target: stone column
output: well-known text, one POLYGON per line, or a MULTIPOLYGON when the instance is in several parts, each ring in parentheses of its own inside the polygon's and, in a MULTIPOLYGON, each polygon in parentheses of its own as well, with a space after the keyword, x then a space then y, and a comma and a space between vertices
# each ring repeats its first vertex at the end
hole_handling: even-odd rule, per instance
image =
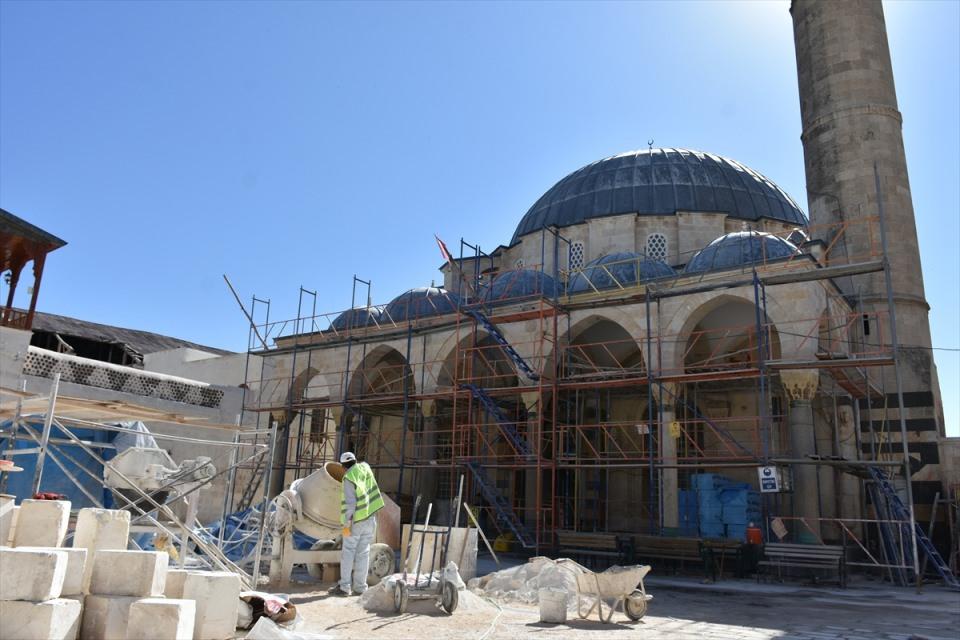
POLYGON ((425 469, 420 473, 420 487, 414 487, 412 493, 423 495, 425 500, 434 500, 437 493, 437 467, 451 465, 449 460, 438 460, 438 418, 436 414, 435 400, 423 400, 420 404, 420 413, 422 417, 422 432, 419 439, 419 446, 414 451, 411 457, 426 461, 434 461, 437 465, 431 465, 431 468, 425 469))
MULTIPOLYGON (((538 503, 538 493, 543 497, 543 492, 538 481, 538 471, 536 465, 528 468, 524 474, 524 483, 525 509, 517 513, 525 522, 530 529, 531 533, 535 530, 537 519, 539 515, 536 510, 538 503)), ((522 393, 522 399, 527 412, 527 416, 525 437, 536 454, 540 454, 540 435, 541 431, 540 418, 540 401, 542 396, 537 393, 522 393)), ((530 463, 536 463, 534 458, 530 463)))
MULTIPOLYGON (((679 508, 678 469, 674 467, 661 467, 661 488, 662 526, 666 530, 679 528, 679 508)), ((665 465, 677 465, 677 439, 671 432, 671 424, 676 420, 675 411, 672 404, 661 408, 659 434, 661 463, 665 465)))
MULTIPOLYGON (((790 456, 795 459, 804 459, 815 451, 815 437, 812 401, 817 389, 819 378, 819 371, 815 369, 782 371, 780 374, 781 382, 790 401, 788 420, 790 447, 790 456)), ((806 520, 806 526, 798 522, 794 529, 797 542, 817 542, 820 535, 817 478, 817 466, 810 464, 794 464, 793 469, 793 516, 806 520)))
MULTIPOLYGON (((836 427, 839 441, 839 455, 848 460, 858 460, 856 426, 853 408, 849 399, 845 399, 837 408, 837 423, 836 427)), ((839 502, 840 518, 855 520, 863 517, 860 488, 860 480, 855 475, 841 472, 839 482, 839 502)), ((862 536, 862 528, 860 522, 845 522, 846 526, 858 536, 862 536)))

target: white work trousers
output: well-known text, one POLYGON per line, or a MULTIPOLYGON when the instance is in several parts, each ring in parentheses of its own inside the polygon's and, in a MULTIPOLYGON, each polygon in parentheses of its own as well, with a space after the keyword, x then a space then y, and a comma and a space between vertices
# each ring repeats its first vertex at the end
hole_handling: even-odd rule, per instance
POLYGON ((370 547, 374 539, 376 531, 376 514, 366 519, 353 523, 350 536, 343 538, 340 572, 341 572, 340 586, 343 591, 361 593, 366 590, 367 586, 366 580, 368 575, 370 547))

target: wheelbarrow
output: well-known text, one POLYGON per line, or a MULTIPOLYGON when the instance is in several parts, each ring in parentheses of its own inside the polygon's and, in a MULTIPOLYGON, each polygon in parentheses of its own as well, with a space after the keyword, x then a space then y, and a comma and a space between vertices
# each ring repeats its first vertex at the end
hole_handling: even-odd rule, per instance
POLYGON ((648 565, 634 565, 625 567, 614 566, 600 573, 588 572, 576 576, 577 588, 577 614, 582 619, 586 619, 596 609, 600 622, 609 623, 618 604, 621 604, 624 612, 632 621, 638 621, 645 615, 649 601, 654 597, 645 593, 643 579, 652 568, 648 565), (608 608, 605 617, 603 604, 606 600, 608 608), (584 612, 584 604, 590 604, 589 608, 584 612))

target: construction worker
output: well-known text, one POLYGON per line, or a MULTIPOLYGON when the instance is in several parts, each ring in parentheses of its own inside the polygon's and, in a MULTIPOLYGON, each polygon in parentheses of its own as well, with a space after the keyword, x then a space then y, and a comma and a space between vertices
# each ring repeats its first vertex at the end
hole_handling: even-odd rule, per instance
POLYGON ((328 591, 329 595, 340 596, 359 595, 366 591, 370 548, 376 532, 376 512, 384 507, 384 501, 371 468, 367 463, 357 461, 355 454, 351 452, 344 452, 340 458, 340 463, 347 469, 342 481, 341 496, 341 521, 343 528, 342 551, 340 569, 341 575, 340 582, 328 591))

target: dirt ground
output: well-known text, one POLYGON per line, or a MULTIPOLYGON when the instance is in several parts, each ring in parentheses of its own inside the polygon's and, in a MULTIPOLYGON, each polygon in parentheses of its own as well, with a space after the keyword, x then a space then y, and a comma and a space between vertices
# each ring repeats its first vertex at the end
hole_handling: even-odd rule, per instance
POLYGON ((646 617, 635 623, 618 611, 609 625, 594 620, 580 620, 572 613, 565 625, 540 624, 537 609, 512 603, 498 608, 472 593, 467 595, 462 606, 451 616, 420 602, 421 613, 366 612, 357 598, 327 598, 325 585, 293 585, 288 591, 305 621, 301 631, 337 640, 349 638, 442 640, 468 638, 476 640, 563 639, 567 638, 616 640, 642 637, 646 640, 706 638, 716 640, 779 638, 789 640, 837 638, 856 640, 956 639, 960 620, 960 594, 936 593, 908 602, 896 591, 890 598, 877 596, 836 598, 826 591, 793 592, 789 594, 721 593, 675 586, 647 589, 655 595, 646 617))

